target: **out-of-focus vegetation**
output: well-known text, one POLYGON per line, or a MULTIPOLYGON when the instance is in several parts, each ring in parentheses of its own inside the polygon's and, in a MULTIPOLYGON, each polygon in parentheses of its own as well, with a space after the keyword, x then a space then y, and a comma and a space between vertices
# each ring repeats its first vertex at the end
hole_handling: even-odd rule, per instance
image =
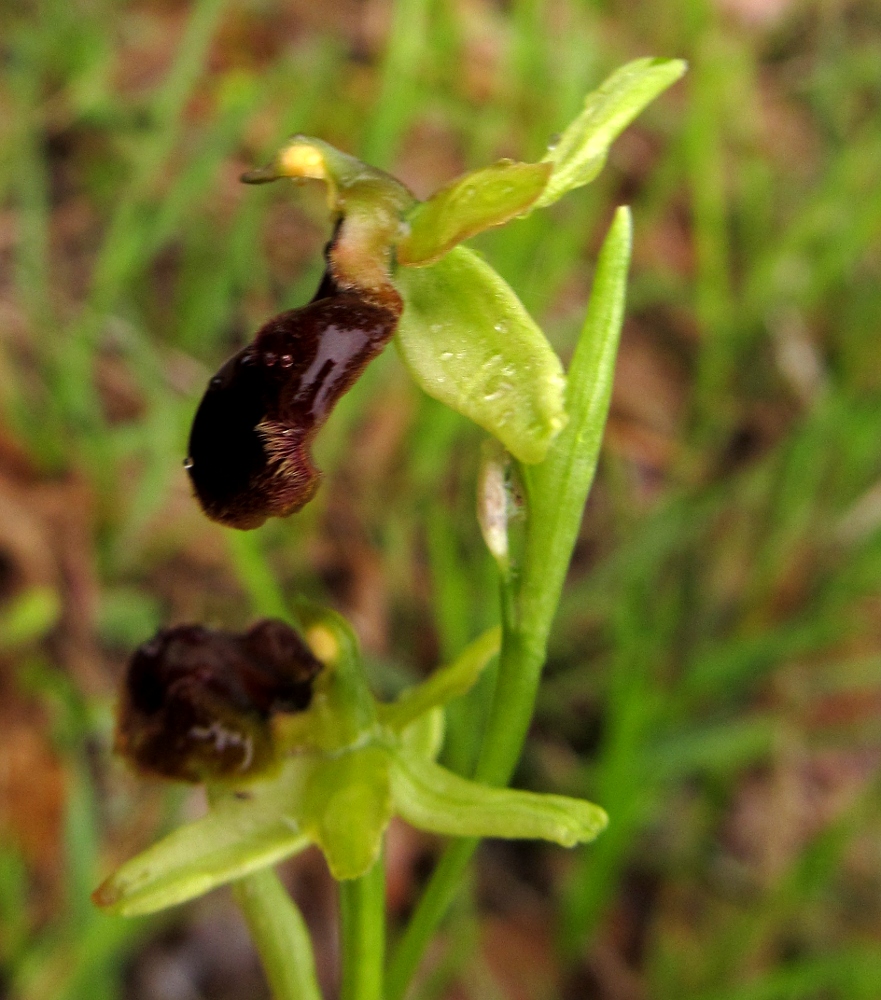
MULTIPOLYGON (((349 615, 371 657, 377 689, 393 691, 497 620, 495 580, 472 513, 481 431, 415 390, 390 350, 342 404, 321 442, 322 492, 303 514, 242 536, 209 524, 189 494, 183 467, 188 425, 209 374, 273 312, 305 301, 319 278, 326 217, 320 190, 245 189, 236 180, 295 130, 319 136, 397 174, 422 197, 461 171, 504 155, 536 159, 594 84, 628 57, 685 56, 691 73, 620 139, 600 180, 560 205, 477 241, 567 357, 583 317, 595 250, 616 203, 634 206, 636 262, 607 443, 556 633, 533 733, 517 783, 589 797, 607 807, 613 823, 596 844, 580 851, 488 844, 412 996, 528 1000, 874 1000, 881 995, 881 739, 881 13, 871 0, 514 0, 282 2, 278 0, 8 0, 0 10, 0 995, 16 1000, 228 1000, 266 995, 242 927, 223 892, 152 922, 103 918, 87 898, 102 874, 198 805, 187 794, 135 778, 111 757, 113 694, 128 651, 162 625, 192 620, 235 629, 304 592, 349 615)), ((284 871, 314 931, 322 980, 335 981, 332 893, 319 858, 308 856, 284 871)), ((388 847, 389 909, 400 923, 412 906, 438 844, 397 826, 388 847)), ((467 773, 478 743, 486 686, 459 704, 450 721, 445 763, 467 773)))

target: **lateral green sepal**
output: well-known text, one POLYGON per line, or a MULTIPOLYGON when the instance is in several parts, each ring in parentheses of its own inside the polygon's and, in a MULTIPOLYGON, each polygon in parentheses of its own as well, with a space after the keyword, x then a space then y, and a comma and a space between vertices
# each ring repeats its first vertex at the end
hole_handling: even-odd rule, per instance
POLYGON ((685 73, 688 64, 681 60, 644 58, 630 62, 614 72, 594 91, 586 96, 582 112, 565 130, 559 140, 546 154, 543 161, 552 164, 553 171, 547 185, 534 204, 534 208, 547 207, 572 189, 590 183, 601 171, 612 143, 644 108, 685 73))
POLYGON ((459 246, 437 262, 426 267, 399 269, 395 279, 405 304, 395 337, 402 359, 416 381, 425 392, 469 418, 499 439, 514 456, 524 463, 539 463, 567 420, 564 406, 565 378, 560 360, 508 284, 474 252, 459 246))
POLYGON ((489 787, 460 777, 434 763, 399 750, 391 773, 394 808, 401 817, 416 827, 454 836, 498 837, 508 839, 544 839, 569 847, 592 840, 607 826, 608 818, 604 810, 589 802, 561 796, 489 787))
POLYGON ((379 854, 383 834, 392 816, 392 803, 389 784, 389 758, 386 748, 369 746, 347 752, 334 759, 324 759, 314 771, 304 793, 301 809, 302 823, 324 854, 333 877, 338 880, 357 878, 369 870, 379 854))
POLYGON ((203 818, 178 829, 123 865, 94 892, 93 898, 96 904, 121 915, 132 916, 150 913, 183 902, 305 849, 311 840, 298 819, 293 804, 299 801, 310 767, 307 762, 290 761, 277 779, 252 783, 238 794, 228 791, 218 792, 210 812, 203 818))
POLYGON ((523 213, 534 204, 544 190, 553 168, 550 163, 520 163, 509 160, 501 160, 493 165, 473 171, 453 180, 411 211, 408 217, 410 232, 397 244, 397 262, 403 266, 423 266, 437 260, 459 243, 489 228, 501 225, 523 213))

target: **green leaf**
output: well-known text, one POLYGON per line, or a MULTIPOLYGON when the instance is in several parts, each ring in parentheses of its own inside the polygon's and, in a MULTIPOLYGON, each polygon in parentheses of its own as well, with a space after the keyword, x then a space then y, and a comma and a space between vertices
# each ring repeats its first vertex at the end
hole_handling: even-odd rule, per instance
POLYGON ((628 208, 620 207, 616 213, 598 259, 587 315, 567 376, 567 409, 570 421, 541 465, 523 469, 528 501, 528 523, 521 595, 521 624, 542 647, 547 638, 574 547, 584 506, 596 470, 611 395, 617 351, 623 319, 633 226, 628 208))
POLYGON ((407 266, 420 266, 434 262, 459 243, 491 227, 500 225, 525 212, 542 193, 553 169, 550 163, 531 164, 502 160, 490 166, 468 173, 446 185, 425 202, 418 205, 409 216, 410 232, 397 246, 397 263, 407 266))
POLYGON ((445 705, 449 701, 468 692, 476 682, 485 667, 499 651, 501 642, 501 632, 499 627, 493 627, 469 644, 452 664, 438 669, 425 681, 404 691, 394 702, 378 706, 379 721, 399 732, 431 709, 445 705))
POLYGON ((392 803, 389 785, 389 754, 384 748, 369 746, 345 753, 335 758, 326 758, 315 769, 305 790, 302 806, 303 824, 324 853, 333 876, 336 880, 357 878, 366 873, 379 855, 384 831, 392 816, 392 803))
POLYGON ((180 828, 126 863, 97 889, 93 896, 95 903, 121 915, 130 916, 150 913, 198 896, 217 886, 248 874, 300 851, 308 845, 309 839, 292 805, 300 800, 303 783, 312 766, 301 760, 291 760, 277 779, 256 783, 243 790, 241 798, 227 791, 204 818, 180 828))
POLYGON ((399 269, 395 280, 405 302, 395 341, 406 366, 424 391, 491 432, 523 463, 542 462, 550 445, 566 422, 564 406, 565 377, 559 360, 542 333, 505 281, 474 253, 460 246, 435 263, 423 268, 399 269))
POLYGON ((402 751, 397 751, 391 771, 391 782, 395 811, 413 826, 441 834, 470 837, 496 837, 508 839, 542 839, 568 846, 592 840, 607 826, 608 817, 600 807, 588 802, 561 796, 495 788, 464 779, 440 766, 402 751))
POLYGON ((545 189, 534 204, 535 208, 548 206, 569 191, 592 181, 602 169, 613 141, 641 112, 644 108, 685 73, 687 65, 684 61, 643 58, 626 64, 605 80, 598 89, 586 97, 583 111, 564 131, 558 143, 548 151, 543 161, 553 164, 553 172, 545 189))

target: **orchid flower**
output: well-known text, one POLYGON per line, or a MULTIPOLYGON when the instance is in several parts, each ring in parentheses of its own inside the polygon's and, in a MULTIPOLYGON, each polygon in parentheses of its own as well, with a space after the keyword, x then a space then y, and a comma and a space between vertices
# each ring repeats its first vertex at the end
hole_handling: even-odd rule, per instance
POLYGON ((606 814, 597 805, 563 796, 493 788, 461 777, 436 763, 443 736, 443 709, 447 702, 469 690, 499 649, 499 629, 491 629, 466 648, 460 657, 390 703, 378 702, 369 691, 357 642, 347 624, 337 615, 326 612, 314 615, 304 637, 322 668, 315 679, 309 708, 299 712, 280 711, 271 718, 272 740, 281 761, 266 774, 212 781, 208 786, 209 812, 202 818, 180 828, 125 864, 94 892, 96 904, 126 916, 149 913, 182 902, 317 845, 324 854, 334 879, 356 879, 370 869, 379 854, 383 835, 394 814, 421 830, 456 836, 544 839, 568 846, 592 840, 607 824, 606 814))

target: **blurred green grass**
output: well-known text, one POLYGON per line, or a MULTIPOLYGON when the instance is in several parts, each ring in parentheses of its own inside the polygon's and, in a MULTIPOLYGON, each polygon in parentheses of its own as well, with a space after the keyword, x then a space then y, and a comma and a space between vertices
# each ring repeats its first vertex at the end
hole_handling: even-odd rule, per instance
MULTIPOLYGON (((0 476, 28 496, 42 484, 79 484, 89 601, 79 599, 63 555, 48 592, 12 542, 0 554, 16 571, 0 625, 6 699, 25 706, 64 770, 62 859, 49 877, 21 842, 30 832, 10 807, 10 777, 0 791, 0 993, 21 1000, 136 996, 126 970, 155 928, 101 918, 86 900, 132 808, 157 826, 171 821, 173 802, 156 810, 108 758, 112 691, 126 651, 172 619, 235 625, 302 592, 338 604, 359 626, 381 686, 392 687, 453 653, 496 618, 494 579, 472 515, 480 432, 411 388, 391 353, 376 363, 326 428, 319 455, 327 480, 314 506, 293 520, 232 538, 203 521, 181 473, 189 421, 209 373, 273 312, 304 300, 317 280, 326 225, 320 193, 239 188, 237 172, 265 160, 289 132, 316 134, 397 173, 423 196, 458 172, 500 156, 537 157, 601 77, 626 59, 645 54, 688 58, 691 72, 620 140, 601 179, 553 209, 476 240, 567 356, 583 315, 594 252, 615 204, 631 203, 637 228, 629 317, 607 446, 556 632, 535 730, 517 781, 587 795, 611 812, 610 830, 585 852, 541 856, 543 905, 555 922, 555 988, 561 997, 874 999, 881 995, 881 859, 878 836, 881 544, 881 20, 872 2, 549 1, 332 3, 321 12, 277 1, 18 2, 0 7, 0 409, 3 422, 0 476), (70 632, 91 638, 92 669, 70 652, 70 632)), ((477 882, 466 895, 444 957, 416 996, 444 996, 454 980, 471 996, 517 996, 477 946, 486 893, 477 882)), ((464 772, 475 756, 490 679, 453 712, 445 754, 464 772)))

